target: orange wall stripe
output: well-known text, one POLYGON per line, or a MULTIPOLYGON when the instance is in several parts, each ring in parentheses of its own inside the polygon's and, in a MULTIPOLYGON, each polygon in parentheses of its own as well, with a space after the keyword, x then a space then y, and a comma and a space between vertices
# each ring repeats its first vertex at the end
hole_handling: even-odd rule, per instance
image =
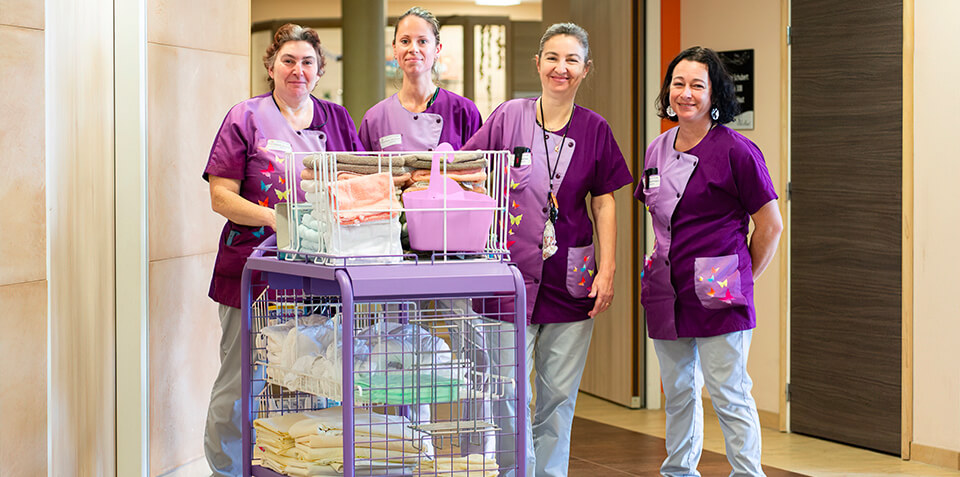
MULTIPOLYGON (((660 16, 661 22, 661 49, 660 53, 661 63, 661 69, 660 78, 662 79, 666 73, 667 68, 671 60, 682 51, 681 46, 681 0, 661 0, 661 12, 660 16)), ((677 124, 665 119, 661 119, 661 132, 666 131, 677 124)))

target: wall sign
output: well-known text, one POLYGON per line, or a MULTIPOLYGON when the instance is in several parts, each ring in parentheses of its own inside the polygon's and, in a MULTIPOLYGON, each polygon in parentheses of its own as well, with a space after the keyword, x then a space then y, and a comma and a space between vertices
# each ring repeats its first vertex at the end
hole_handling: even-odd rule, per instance
POLYGON ((721 51, 718 54, 733 78, 735 87, 736 96, 741 108, 741 112, 728 126, 732 128, 741 130, 754 129, 754 49, 721 51))

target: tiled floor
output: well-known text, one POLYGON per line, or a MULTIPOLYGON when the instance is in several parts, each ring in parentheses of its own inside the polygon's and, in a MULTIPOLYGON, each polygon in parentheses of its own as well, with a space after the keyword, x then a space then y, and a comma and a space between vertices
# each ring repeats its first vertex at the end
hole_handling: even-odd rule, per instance
MULTIPOLYGON (((813 476, 930 476, 959 477, 960 472, 916 462, 904 461, 897 457, 856 448, 795 434, 782 433, 772 429, 763 429, 763 463, 776 468, 813 476)), ((662 410, 633 410, 581 393, 578 399, 576 416, 612 426, 661 438, 664 434, 664 415, 662 410)), ((723 437, 715 416, 708 410, 705 416, 705 430, 704 449, 723 454, 723 437)), ((703 473, 703 475, 725 475, 729 470, 728 465, 725 471, 718 473, 703 473)), ((589 477, 597 477, 602 474, 591 473, 589 477)), ((651 456, 652 461, 663 458, 651 456)))

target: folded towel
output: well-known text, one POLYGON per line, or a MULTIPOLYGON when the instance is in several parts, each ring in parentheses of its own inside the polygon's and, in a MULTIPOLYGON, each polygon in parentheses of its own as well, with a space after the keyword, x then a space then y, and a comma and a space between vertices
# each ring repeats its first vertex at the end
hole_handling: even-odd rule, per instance
MULTIPOLYGON (((393 174, 393 180, 395 186, 401 186, 408 182, 411 178, 411 172, 405 172, 401 174, 393 174)), ((345 171, 340 171, 337 176, 337 180, 344 180, 348 179, 355 178, 362 175, 357 173, 345 171)))
MULTIPOLYGON (((482 158, 461 162, 447 163, 444 165, 441 161, 440 168, 441 171, 465 170, 481 168, 486 168, 487 164, 486 159, 482 158)), ((408 161, 405 166, 415 169, 431 169, 433 161, 429 160, 420 160, 408 161)))
POLYGON ((299 252, 312 253, 320 253, 320 247, 319 242, 317 242, 306 240, 301 240, 300 245, 299 252))
POLYGON ((358 174, 363 174, 390 173, 395 176, 399 176, 410 173, 412 169, 406 166, 393 167, 391 168, 386 165, 381 166, 371 165, 343 164, 337 164, 337 172, 352 172, 358 174))
MULTIPOLYGON (((399 166, 390 171, 387 167, 382 168, 382 172, 393 172, 394 180, 395 184, 401 184, 410 179, 410 173, 411 169, 403 166, 399 166)), ((337 180, 354 177, 361 174, 360 173, 343 170, 342 168, 338 168, 337 180)), ((313 169, 304 169, 301 173, 301 179, 304 181, 313 181, 316 179, 313 169)), ((375 170, 371 168, 370 170, 377 172, 381 172, 381 170, 375 170)), ((303 187, 303 182, 301 182, 301 187, 303 187)))
POLYGON ((297 228, 301 241, 306 241, 315 243, 319 243, 319 231, 315 228, 311 228, 306 225, 302 223, 297 228))
MULTIPOLYGON (((454 164, 475 161, 484 157, 482 153, 469 151, 460 151, 462 152, 446 153, 446 157, 453 156, 453 160, 449 162, 454 164)), ((409 154, 404 157, 406 165, 410 166, 412 163, 421 162, 432 163, 433 153, 429 153, 427 154, 409 154)))
POLYGON ((320 181, 311 179, 305 179, 300 181, 300 185, 301 189, 308 193, 318 193, 322 190, 322 186, 320 181))
POLYGON ((393 184, 389 175, 385 173, 366 175, 335 182, 330 186, 331 208, 335 210, 339 209, 339 220, 341 224, 354 224, 390 218, 398 216, 402 208, 396 197, 393 184))
POLYGON ((403 166, 407 158, 397 155, 382 155, 378 154, 362 155, 357 155, 346 153, 337 153, 336 158, 338 165, 346 164, 379 166, 385 169, 391 164, 394 168, 403 166))
MULTIPOLYGON (((482 182, 486 180, 487 174, 485 173, 483 168, 475 168, 477 169, 456 170, 452 170, 443 175, 459 182, 482 182)), ((412 174, 411 180, 416 181, 429 181, 430 177, 431 171, 427 169, 417 169, 412 174)))

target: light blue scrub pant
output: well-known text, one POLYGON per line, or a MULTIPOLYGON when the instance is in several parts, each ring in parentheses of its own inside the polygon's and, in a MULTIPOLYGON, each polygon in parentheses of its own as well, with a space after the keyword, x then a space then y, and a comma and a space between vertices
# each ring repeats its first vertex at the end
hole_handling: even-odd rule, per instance
POLYGON ((761 439, 759 419, 754 400, 751 395, 752 381, 747 372, 746 365, 752 337, 752 329, 706 338, 681 338, 677 340, 653 340, 659 361, 666 403, 666 449, 668 455, 660 469, 663 476, 700 476, 697 467, 701 456, 703 443, 703 413, 701 390, 705 384, 724 435, 727 458, 732 467, 731 476, 764 476, 761 466, 761 439))
MULTIPOLYGON (((220 369, 212 388, 204 435, 204 450, 206 458, 214 476, 237 476, 242 474, 242 443, 241 426, 244 422, 241 410, 241 356, 242 352, 241 339, 242 317, 240 309, 220 304, 219 311, 222 333, 220 341, 220 369)), ((262 381, 254 381, 260 384, 259 389, 252 387, 251 391, 256 394, 262 389, 262 381)))
MULTIPOLYGON (((570 445, 570 437, 576 401, 594 325, 593 318, 572 323, 538 324, 526 326, 526 368, 528 375, 535 367, 536 407, 532 420, 528 418, 525 424, 527 477, 562 477, 567 475, 570 445)), ((497 442, 498 465, 502 468, 516 465, 514 452, 515 444, 513 437, 501 437, 497 442)), ((517 416, 514 402, 505 401, 495 404, 495 416, 517 416)), ((503 435, 515 434, 515 419, 497 419, 503 435)), ((502 366, 514 365, 512 353, 500 352, 498 357, 494 352, 496 364, 502 366)), ((524 400, 529 409, 531 395, 529 388, 524 400)), ((516 477, 516 471, 502 472, 501 476, 516 477)))

